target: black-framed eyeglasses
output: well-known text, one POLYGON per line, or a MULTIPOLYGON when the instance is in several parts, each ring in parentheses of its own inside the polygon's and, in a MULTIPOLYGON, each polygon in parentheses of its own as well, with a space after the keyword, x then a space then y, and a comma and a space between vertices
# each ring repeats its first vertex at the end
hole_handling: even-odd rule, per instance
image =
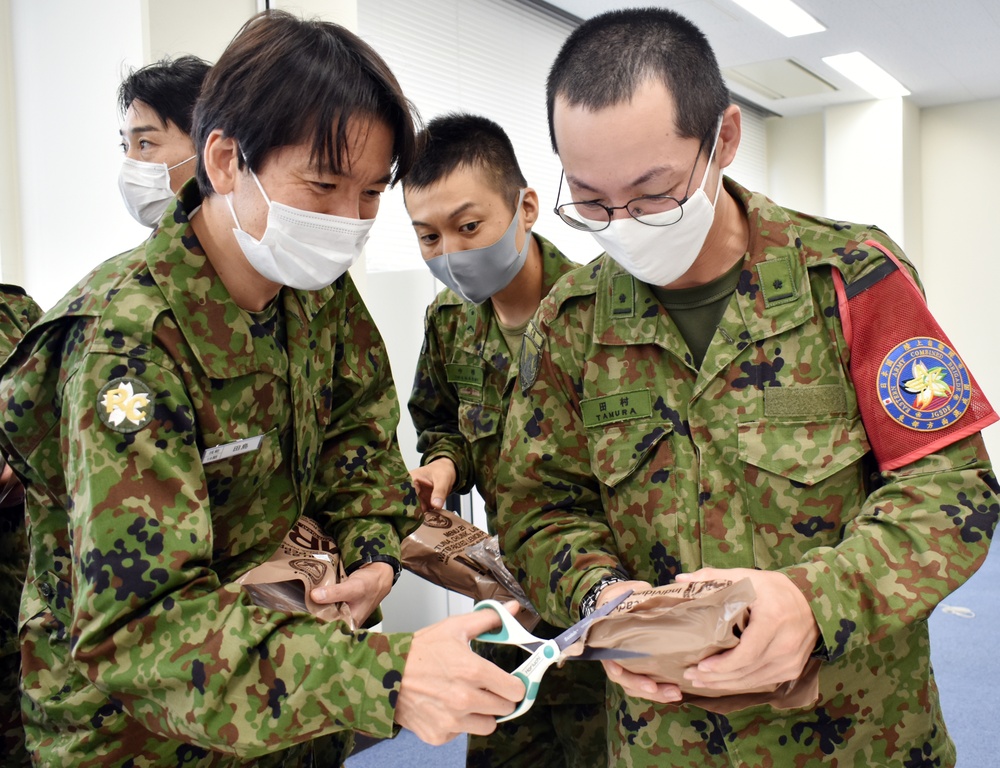
MULTIPOLYGON (((620 206, 610 206, 594 201, 559 203, 565 172, 562 170, 554 211, 566 224, 578 230, 594 232, 606 229, 610 224, 616 210, 625 210, 634 219, 645 225, 658 227, 669 226, 678 222, 683 216, 683 205, 690 199, 690 194, 686 194, 681 200, 669 195, 644 195, 632 199, 620 206)), ((700 144, 685 190, 690 190, 696 168, 705 143, 704 137, 700 144)))

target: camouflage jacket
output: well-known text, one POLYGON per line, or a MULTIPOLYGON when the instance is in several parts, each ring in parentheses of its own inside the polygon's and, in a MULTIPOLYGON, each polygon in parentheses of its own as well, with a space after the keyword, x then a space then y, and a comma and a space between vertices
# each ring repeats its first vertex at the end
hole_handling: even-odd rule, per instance
POLYGON ((187 218, 202 203, 196 186, 189 182, 146 243, 99 266, 41 319, 0 373, 6 423, 0 442, 30 486, 31 563, 21 608, 23 683, 29 744, 43 765, 238 765, 326 733, 353 729, 388 737, 410 636, 349 632, 341 625, 253 606, 234 579, 268 557, 300 514, 312 516, 339 542, 347 568, 375 558, 398 558, 399 539, 415 527, 416 499, 396 444, 398 406, 383 342, 348 275, 320 292, 280 291, 269 318, 240 311, 202 251, 187 218))
MULTIPOLYGON (((454 462, 457 474, 454 493, 467 493, 475 486, 485 502, 490 533, 495 533, 496 472, 505 417, 517 375, 518 350, 509 350, 495 319, 491 302, 477 306, 464 301, 448 288, 441 291, 426 310, 424 343, 417 364, 415 379, 408 407, 418 434, 417 450, 422 454, 421 465, 445 456, 454 462)), ((548 293, 560 277, 580 265, 569 260, 550 242, 536 234, 543 261, 543 295, 548 293)))
MULTIPOLYGON (((23 519, 23 504, 18 504, 8 507, 0 507, 0 657, 17 652, 17 625, 18 609, 27 563, 27 547, 23 519)), ((20 287, 0 283, 0 362, 8 357, 17 343, 42 314, 41 309, 20 287)), ((0 469, 6 461, 0 455, 0 469)))
POLYGON ((5 284, 0 284, 0 361, 5 360, 26 332, 42 316, 42 311, 32 298, 25 293, 23 289, 17 286, 5 284))
POLYGON ((860 765, 952 765, 956 755, 943 723, 930 665, 927 617, 938 602, 964 582, 984 560, 998 518, 997 485, 979 434, 890 473, 873 473, 865 427, 860 418, 831 272, 837 268, 851 281, 886 258, 862 243, 871 237, 902 257, 898 248, 880 230, 799 215, 726 181, 727 189, 745 206, 751 233, 744 271, 700 368, 695 371, 683 338, 650 289, 607 257, 571 273, 544 302, 525 336, 520 378, 509 413, 498 484, 498 523, 508 559, 543 616, 558 623, 577 619, 581 598, 613 568, 657 585, 704 566, 781 570, 809 599, 825 645, 818 702, 812 710, 779 711, 763 705, 721 717, 689 705, 664 706, 610 692, 610 753, 616 766, 727 766, 860 765), (763 273, 786 278, 779 298, 762 289, 763 273))
MULTIPOLYGON (((468 493, 474 485, 484 499, 489 532, 496 533, 496 480, 504 423, 517 375, 519 351, 509 351, 489 302, 478 306, 464 301, 449 289, 442 290, 426 310, 425 335, 408 406, 418 433, 417 449, 422 452, 422 465, 442 456, 453 460, 457 473, 454 493, 468 493)), ((538 700, 541 705, 594 701, 603 697, 604 675, 598 664, 576 662, 546 675, 538 700)), ((547 294, 560 277, 580 265, 566 258, 552 243, 535 233, 543 258, 543 290, 547 294)), ((526 656, 515 649, 483 646, 478 651, 511 672, 526 656)), ((533 630, 540 637, 554 637, 560 630, 544 623, 533 630)))

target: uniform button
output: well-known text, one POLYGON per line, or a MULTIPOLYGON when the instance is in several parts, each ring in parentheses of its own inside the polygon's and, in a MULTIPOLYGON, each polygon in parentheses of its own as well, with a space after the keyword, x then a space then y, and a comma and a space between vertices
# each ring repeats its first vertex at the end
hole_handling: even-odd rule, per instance
POLYGON ((43 598, 47 599, 51 599, 54 594, 54 589, 51 584, 45 582, 40 585, 39 589, 43 598))

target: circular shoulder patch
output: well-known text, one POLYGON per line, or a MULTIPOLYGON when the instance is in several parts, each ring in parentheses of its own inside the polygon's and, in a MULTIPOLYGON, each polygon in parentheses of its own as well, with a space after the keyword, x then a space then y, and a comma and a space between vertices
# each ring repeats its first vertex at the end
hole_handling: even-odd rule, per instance
POLYGON ((110 381, 97 394, 97 410, 99 418, 106 426, 120 433, 131 433, 140 430, 152 420, 152 393, 144 383, 134 377, 124 377, 110 381))
POLYGON ((899 344, 888 353, 881 364, 878 377, 879 398, 887 414, 900 425, 916 431, 934 431, 949 427, 959 419, 969 407, 972 392, 968 370, 956 352, 943 342, 929 337, 915 337, 899 344))

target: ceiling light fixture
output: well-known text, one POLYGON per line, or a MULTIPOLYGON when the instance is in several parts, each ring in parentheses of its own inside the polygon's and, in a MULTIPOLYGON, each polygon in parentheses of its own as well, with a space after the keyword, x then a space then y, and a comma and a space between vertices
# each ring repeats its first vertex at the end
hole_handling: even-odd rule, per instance
POLYGON ((738 5, 788 38, 824 31, 827 28, 790 0, 732 0, 738 5))
POLYGON ((861 52, 853 52, 845 54, 823 57, 824 62, 873 96, 878 99, 907 96, 911 93, 899 82, 861 52))

